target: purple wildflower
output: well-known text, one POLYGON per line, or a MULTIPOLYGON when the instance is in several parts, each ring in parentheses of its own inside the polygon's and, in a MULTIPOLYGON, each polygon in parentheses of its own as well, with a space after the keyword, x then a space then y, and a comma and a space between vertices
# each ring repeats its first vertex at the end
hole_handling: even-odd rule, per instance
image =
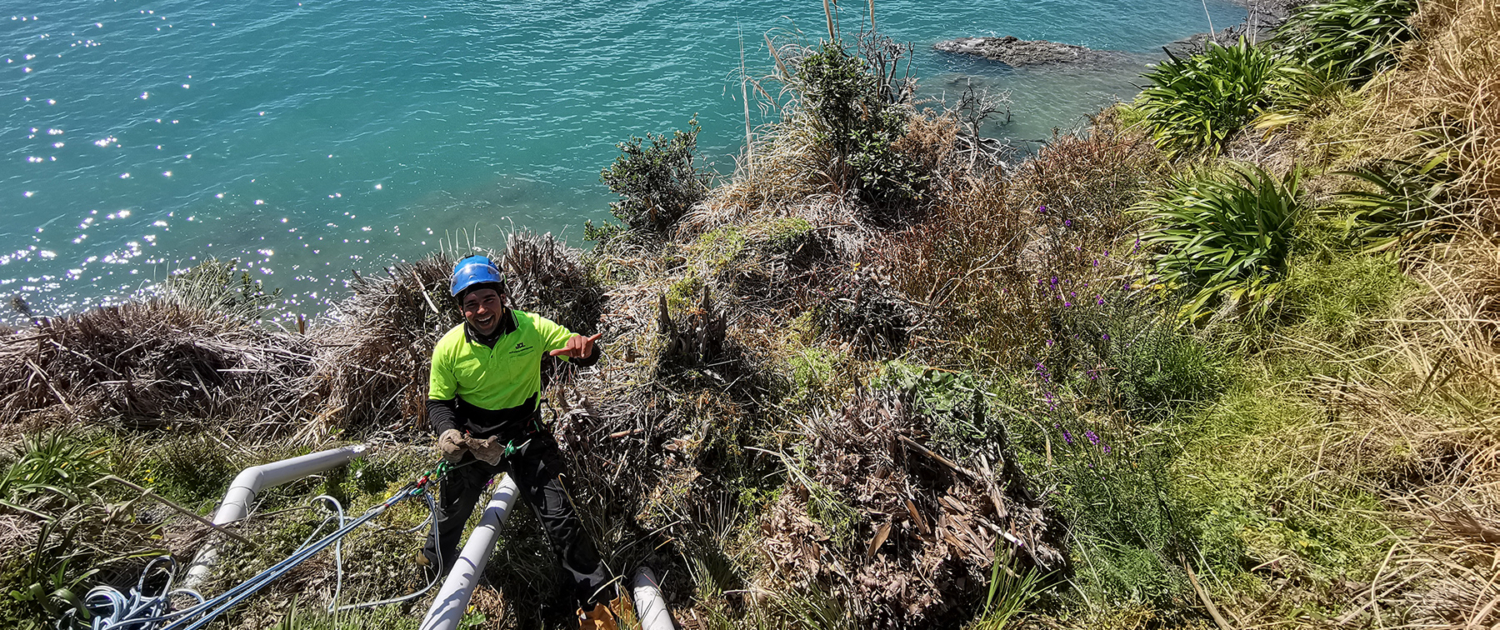
POLYGON ((1045 346, 1049 347, 1053 346, 1054 342, 1050 339, 1045 340, 1045 346))
POLYGON ((1070 308, 1071 306, 1071 302, 1066 300, 1064 304, 1065 308, 1070 308))
POLYGON ((1102 451, 1104 454, 1108 454, 1111 452, 1111 448, 1106 444, 1102 446, 1102 451))
POLYGON ((1103 333, 1105 334, 1102 334, 1102 340, 1107 341, 1111 338, 1110 337, 1107 333, 1103 333))
POLYGON ((1091 430, 1086 430, 1085 436, 1091 444, 1096 445, 1099 443, 1099 439, 1097 435, 1091 430))
POLYGON ((1072 220, 1068 219, 1064 221, 1065 228, 1066 227, 1071 227, 1071 221, 1072 220))
POLYGON ((1062 433, 1067 444, 1072 446, 1074 442, 1073 437, 1069 431, 1063 428, 1062 433))
POLYGON ((1045 205, 1041 205, 1040 207, 1039 205, 1038 212, 1041 213, 1046 213, 1047 209, 1045 205))

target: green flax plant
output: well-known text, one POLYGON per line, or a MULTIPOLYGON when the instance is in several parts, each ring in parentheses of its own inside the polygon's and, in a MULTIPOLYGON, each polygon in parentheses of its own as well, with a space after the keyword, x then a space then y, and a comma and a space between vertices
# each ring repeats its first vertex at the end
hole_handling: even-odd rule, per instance
POLYGON ((1292 55, 1303 60, 1308 66, 1336 76, 1346 77, 1356 87, 1366 82, 1378 72, 1396 64, 1396 50, 1400 44, 1415 37, 1417 32, 1407 23, 1419 4, 1414 0, 1331 0, 1303 6, 1278 29, 1276 41, 1292 55))
POLYGON ((998 541, 984 608, 978 621, 970 626, 970 630, 1004 630, 1011 621, 1020 617, 1042 593, 1046 586, 1041 573, 1033 568, 1023 567, 1009 546, 1003 541, 998 541))
POLYGON ((1136 207, 1156 226, 1141 239, 1159 250, 1154 265, 1162 283, 1192 292, 1181 312, 1189 320, 1201 319, 1215 303, 1223 301, 1253 316, 1264 315, 1276 299, 1292 242, 1293 231, 1302 209, 1299 195, 1299 176, 1295 170, 1279 179, 1256 166, 1232 167, 1228 173, 1203 173, 1179 177, 1173 189, 1154 195, 1136 207))
POLYGON ((1456 176, 1446 164, 1445 153, 1424 163, 1390 160, 1379 162, 1339 174, 1351 176, 1371 186, 1374 190, 1345 190, 1337 193, 1335 211, 1346 212, 1356 239, 1369 243, 1370 249, 1384 249, 1400 243, 1421 243, 1438 236, 1451 216, 1447 209, 1451 207, 1454 195, 1451 189, 1456 176))
POLYGON ((267 293, 261 282, 251 279, 250 269, 239 270, 239 259, 222 260, 210 258, 200 264, 176 271, 164 281, 145 290, 147 294, 184 309, 201 312, 212 317, 222 317, 232 322, 249 323, 260 319, 267 309, 280 298, 280 288, 267 293))
POLYGON ((1159 149, 1172 158, 1201 151, 1218 152, 1232 135, 1255 118, 1267 102, 1270 84, 1284 64, 1263 47, 1252 45, 1242 38, 1235 44, 1227 47, 1211 42, 1203 53, 1186 58, 1169 55, 1169 59, 1142 76, 1151 83, 1141 93, 1136 105, 1145 115, 1145 125, 1159 149))
POLYGON ((18 504, 40 495, 51 495, 76 503, 89 484, 108 473, 104 465, 98 462, 87 443, 67 438, 62 432, 26 436, 16 450, 16 459, 9 465, 0 481, 0 504, 16 509, 18 504))

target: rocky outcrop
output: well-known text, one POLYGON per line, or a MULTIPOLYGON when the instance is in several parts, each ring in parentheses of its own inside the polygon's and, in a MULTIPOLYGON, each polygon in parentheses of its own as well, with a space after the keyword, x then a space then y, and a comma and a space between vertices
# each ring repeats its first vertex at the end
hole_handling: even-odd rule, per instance
POLYGON ((1312 0, 1237 0, 1237 4, 1244 6, 1247 10, 1246 19, 1239 24, 1225 29, 1217 33, 1201 33, 1167 44, 1163 48, 1174 56, 1183 57, 1203 52, 1210 40, 1222 45, 1232 45, 1242 36, 1253 42, 1262 42, 1274 36, 1276 28, 1286 21, 1295 9, 1310 2, 1312 0))
POLYGON ((1042 40, 1022 40, 1013 36, 999 37, 967 37, 939 42, 933 46, 936 50, 958 54, 974 55, 1001 62, 1014 67, 1069 63, 1094 63, 1117 60, 1123 55, 1114 51, 1099 51, 1080 46, 1042 40))

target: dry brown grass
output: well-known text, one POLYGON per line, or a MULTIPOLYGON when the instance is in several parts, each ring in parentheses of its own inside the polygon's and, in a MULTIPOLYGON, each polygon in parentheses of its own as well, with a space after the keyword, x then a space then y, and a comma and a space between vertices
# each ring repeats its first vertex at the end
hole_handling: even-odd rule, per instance
POLYGON ((0 423, 24 422, 30 415, 47 414, 61 406, 68 418, 118 419, 131 426, 151 426, 176 417, 227 420, 263 437, 277 436, 307 408, 296 379, 311 371, 313 344, 304 337, 268 331, 242 320, 158 298, 47 320, 30 329, 15 331, 0 343, 0 423))
POLYGON ((954 625, 966 619, 983 592, 995 554, 1002 547, 1027 550, 1045 568, 1054 568, 1062 561, 1041 510, 1027 500, 1026 480, 1012 471, 997 477, 988 469, 968 471, 919 447, 930 420, 913 412, 911 396, 898 391, 858 392, 837 412, 815 414, 799 421, 791 452, 779 454, 788 470, 787 490, 760 518, 763 565, 757 588, 773 592, 804 592, 815 588, 838 594, 861 627, 898 628, 954 625))
POLYGON ((1500 3, 1495 0, 1436 0, 1422 3, 1414 22, 1422 36, 1402 54, 1399 68, 1381 75, 1363 90, 1367 101, 1358 116, 1363 123, 1364 156, 1424 161, 1440 154, 1447 154, 1449 163, 1463 173, 1460 183, 1482 207, 1478 215, 1491 227, 1500 217, 1500 145, 1500 37, 1500 3))
POLYGON ((987 364, 1017 366, 1022 353, 1033 350, 1060 311, 1093 299, 1124 282, 1132 252, 1133 219, 1124 212, 1155 177, 1156 153, 1137 135, 1119 130, 1107 119, 1088 134, 1059 137, 1008 177, 1001 168, 956 180, 939 199, 930 219, 889 237, 886 245, 874 248, 877 263, 892 279, 893 285, 918 305, 923 340, 948 357, 977 354, 987 364))

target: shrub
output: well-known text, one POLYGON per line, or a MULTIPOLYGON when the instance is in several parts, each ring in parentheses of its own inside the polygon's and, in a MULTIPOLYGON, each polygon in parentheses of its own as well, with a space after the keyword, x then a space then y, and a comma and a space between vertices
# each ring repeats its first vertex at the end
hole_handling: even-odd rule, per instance
MULTIPOLYGON (((620 200, 610 204, 612 214, 636 230, 665 231, 707 194, 709 176, 694 166, 696 139, 701 128, 695 117, 689 121, 689 131, 676 130, 670 137, 648 133, 646 139, 635 137, 617 146, 621 153, 609 167, 601 171, 601 179, 612 192, 620 196, 620 200)), ((591 233, 590 238, 608 235, 606 229, 591 233)))
POLYGON ((1415 32, 1407 22, 1418 6, 1416 0, 1331 0, 1301 7, 1278 30, 1277 41, 1313 68, 1338 77, 1346 77, 1356 86, 1363 84, 1376 73, 1396 64, 1395 50, 1401 43, 1414 38, 1415 32))
POLYGON ((1143 237, 1143 241, 1161 248, 1155 265, 1162 281, 1170 286, 1185 288, 1195 293, 1183 308, 1184 315, 1196 320, 1213 301, 1223 298, 1236 305, 1249 308, 1252 314, 1262 314, 1270 307, 1279 289, 1278 282, 1285 270, 1295 224, 1301 209, 1298 199, 1299 177, 1295 170, 1279 180, 1258 167, 1248 166, 1232 170, 1230 178, 1212 173, 1179 178, 1174 189, 1156 194, 1138 207, 1158 226, 1143 237))
MULTIPOLYGON (((892 100, 868 62, 847 52, 839 42, 828 42, 797 61, 790 82, 800 101, 800 112, 814 129, 814 142, 830 151, 829 179, 839 192, 853 192, 863 201, 879 210, 887 210, 918 199, 926 177, 912 160, 893 148, 905 132, 910 111, 892 100)), ((891 218, 882 212, 877 212, 876 218, 891 218)))
POLYGON ((1173 157, 1202 150, 1219 151, 1231 136, 1256 116, 1268 97, 1268 85, 1281 69, 1282 63, 1266 50, 1250 44, 1242 37, 1236 45, 1226 47, 1211 42, 1205 52, 1185 59, 1173 56, 1144 75, 1152 83, 1142 91, 1137 107, 1144 112, 1146 127, 1160 149, 1173 157))
POLYGON ((1056 379, 1064 381, 1071 390, 1135 421, 1161 421, 1170 419, 1195 406, 1214 400, 1227 383, 1221 354, 1162 315, 1171 311, 1143 292, 1107 291, 1085 304, 1064 310, 1054 333, 1057 342, 1047 350, 1044 368, 1056 379))

